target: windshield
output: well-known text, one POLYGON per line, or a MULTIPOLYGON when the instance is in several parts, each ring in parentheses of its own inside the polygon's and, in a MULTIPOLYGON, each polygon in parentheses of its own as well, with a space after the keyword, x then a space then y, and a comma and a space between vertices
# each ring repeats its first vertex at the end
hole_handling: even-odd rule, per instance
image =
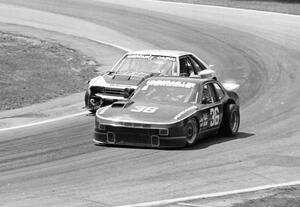
POLYGON ((139 87, 132 98, 132 100, 137 100, 149 102, 154 102, 160 103, 162 102, 175 104, 173 103, 192 103, 196 101, 197 91, 196 89, 195 91, 195 83, 182 81, 162 80, 148 80, 148 81, 139 87))
POLYGON ((172 75, 172 71, 176 71, 176 58, 174 57, 165 56, 149 55, 128 55, 123 58, 123 60, 115 67, 114 72, 119 73, 125 74, 123 73, 161 73, 165 75, 172 75))

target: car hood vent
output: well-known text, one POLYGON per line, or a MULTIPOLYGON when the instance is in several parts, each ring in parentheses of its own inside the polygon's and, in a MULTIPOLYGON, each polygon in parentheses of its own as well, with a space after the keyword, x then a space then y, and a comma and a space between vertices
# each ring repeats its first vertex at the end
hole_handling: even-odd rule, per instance
POLYGON ((110 84, 117 84, 134 85, 138 85, 144 80, 148 78, 157 75, 154 73, 132 73, 118 74, 118 73, 111 76, 109 75, 104 76, 106 82, 110 84))

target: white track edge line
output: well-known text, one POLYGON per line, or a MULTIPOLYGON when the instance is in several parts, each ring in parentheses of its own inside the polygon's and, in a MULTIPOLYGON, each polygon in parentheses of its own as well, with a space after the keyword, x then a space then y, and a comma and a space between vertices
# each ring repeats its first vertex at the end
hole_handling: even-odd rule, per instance
POLYGON ((199 199, 210 198, 219 197, 223 196, 236 194, 243 193, 255 192, 255 191, 271 189, 272 188, 285 187, 289 186, 300 185, 300 180, 296 181, 288 182, 277 184, 272 184, 254 187, 229 191, 228 191, 213 193, 198 195, 185 197, 170 199, 156 201, 141 203, 133 204, 118 206, 119 207, 144 207, 153 206, 164 205, 178 202, 189 201, 199 199))
POLYGON ((90 113, 87 111, 83 112, 82 112, 74 114, 69 115, 56 118, 46 120, 37 122, 29 123, 31 124, 20 125, 12 127, 4 128, 0 129, 0 132, 11 130, 22 128, 34 126, 44 124, 53 122, 58 121, 65 119, 72 118, 77 116, 84 115, 90 113))

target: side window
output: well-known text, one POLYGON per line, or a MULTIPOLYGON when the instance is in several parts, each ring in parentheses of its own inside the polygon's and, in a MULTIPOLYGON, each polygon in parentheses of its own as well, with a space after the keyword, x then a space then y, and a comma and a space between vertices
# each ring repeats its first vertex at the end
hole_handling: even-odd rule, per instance
POLYGON ((210 92, 208 84, 205 84, 203 87, 202 94, 201 103, 204 104, 209 104, 213 103, 213 102, 210 92))
POLYGON ((213 99, 213 102, 218 102, 219 101, 216 93, 214 89, 214 87, 212 83, 209 83, 208 85, 212 99, 213 99))
POLYGON ((193 68, 191 62, 187 59, 189 58, 182 58, 178 61, 180 61, 180 76, 190 76, 190 75, 193 70, 193 68))
POLYGON ((190 57, 196 64, 197 62, 197 64, 200 69, 200 71, 203 70, 207 69, 206 68, 201 62, 199 59, 192 55, 190 55, 190 57))
POLYGON ((215 102, 218 102, 218 98, 213 87, 212 83, 208 83, 203 86, 201 103, 204 104, 211 104, 215 102))
POLYGON ((213 87, 214 86, 218 101, 220 101, 225 95, 225 93, 218 83, 213 83, 213 87))

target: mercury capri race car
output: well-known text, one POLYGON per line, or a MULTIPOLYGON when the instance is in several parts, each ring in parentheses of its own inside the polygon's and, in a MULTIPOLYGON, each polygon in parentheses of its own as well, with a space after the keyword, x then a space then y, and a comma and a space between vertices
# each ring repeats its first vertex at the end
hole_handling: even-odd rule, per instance
POLYGON ((104 74, 90 80, 88 87, 85 94, 85 106, 89 111, 94 112, 99 108, 119 100, 126 100, 142 81, 152 76, 198 76, 215 78, 215 72, 211 70, 209 65, 208 65, 193 54, 188 52, 168 50, 147 50, 143 51, 130 52, 124 55, 116 64, 112 69, 104 74))
POLYGON ((239 101, 239 97, 235 92, 226 90, 219 81, 212 79, 165 77, 151 77, 143 82, 128 100, 115 102, 111 105, 98 109, 96 113, 95 124, 94 143, 100 144, 127 145, 149 147, 180 147, 188 145, 191 146, 199 139, 210 134, 219 133, 226 136, 235 136, 238 132, 240 122, 239 101))

